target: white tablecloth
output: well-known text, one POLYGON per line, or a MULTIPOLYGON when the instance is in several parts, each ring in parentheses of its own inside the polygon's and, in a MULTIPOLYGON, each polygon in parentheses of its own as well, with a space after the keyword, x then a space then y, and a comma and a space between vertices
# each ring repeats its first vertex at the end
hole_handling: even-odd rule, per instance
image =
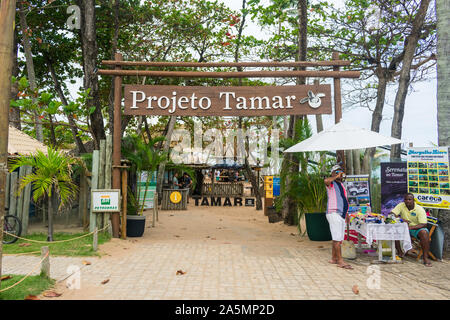
POLYGON ((368 223, 356 223, 354 220, 350 225, 350 229, 356 231, 362 235, 366 237, 367 244, 371 244, 375 240, 399 240, 403 241, 403 250, 406 252, 411 249, 412 249, 411 240, 407 223, 386 224, 368 223))

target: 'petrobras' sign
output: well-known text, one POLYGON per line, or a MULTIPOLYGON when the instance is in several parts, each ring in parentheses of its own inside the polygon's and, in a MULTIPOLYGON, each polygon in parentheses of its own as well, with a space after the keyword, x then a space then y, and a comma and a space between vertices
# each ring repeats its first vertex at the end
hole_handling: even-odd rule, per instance
POLYGON ((450 209, 450 184, 448 147, 432 147, 430 148, 412 148, 408 149, 407 157, 408 191, 414 194, 418 204, 424 207, 450 209))

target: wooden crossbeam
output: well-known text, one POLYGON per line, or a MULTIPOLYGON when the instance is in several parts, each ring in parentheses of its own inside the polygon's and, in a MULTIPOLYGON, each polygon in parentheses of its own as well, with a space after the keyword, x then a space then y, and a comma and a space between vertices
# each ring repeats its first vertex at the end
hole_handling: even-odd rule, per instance
POLYGON ((360 71, 254 71, 232 72, 203 72, 181 71, 162 71, 140 70, 108 70, 102 69, 97 71, 100 75, 123 76, 140 76, 163 77, 175 77, 190 78, 194 77, 199 78, 269 78, 292 77, 328 78, 360 78, 360 71))
POLYGON ((306 61, 284 62, 213 62, 183 62, 139 61, 127 61, 107 60, 103 60, 102 64, 106 65, 131 66, 163 67, 198 67, 202 68, 211 67, 307 67, 338 66, 348 66, 352 62, 345 60, 321 61, 306 61))

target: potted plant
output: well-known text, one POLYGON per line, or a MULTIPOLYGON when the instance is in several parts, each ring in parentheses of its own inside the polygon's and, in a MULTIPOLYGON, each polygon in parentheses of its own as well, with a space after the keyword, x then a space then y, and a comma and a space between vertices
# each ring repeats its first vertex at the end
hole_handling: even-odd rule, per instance
MULTIPOLYGON (((166 159, 166 155, 155 148, 155 144, 165 139, 164 137, 159 137, 152 139, 146 144, 139 136, 132 135, 125 138, 122 150, 123 155, 129 160, 131 161, 131 174, 138 172, 147 171, 151 173, 155 171, 160 163, 166 159)), ((145 224, 146 216, 144 215, 145 197, 146 199, 147 188, 143 191, 145 192, 141 200, 137 195, 141 194, 139 189, 134 194, 129 186, 128 191, 127 214, 127 236, 132 237, 138 237, 142 236, 145 230, 145 224)), ((152 175, 148 173, 145 185, 146 187, 150 180, 152 175)))
POLYGON ((311 173, 300 174, 299 179, 299 184, 300 194, 298 203, 300 212, 305 215, 306 228, 309 239, 313 241, 328 241, 332 240, 328 221, 326 217, 327 194, 323 176, 318 172, 309 172, 311 173))

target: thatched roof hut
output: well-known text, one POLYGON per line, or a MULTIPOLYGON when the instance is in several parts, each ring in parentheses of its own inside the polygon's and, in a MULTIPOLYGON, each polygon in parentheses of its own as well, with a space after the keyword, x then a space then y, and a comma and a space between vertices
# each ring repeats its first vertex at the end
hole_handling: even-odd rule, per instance
POLYGON ((8 156, 25 155, 29 155, 34 153, 38 151, 43 151, 41 152, 47 153, 47 146, 20 130, 14 127, 9 126, 8 149, 8 156))

